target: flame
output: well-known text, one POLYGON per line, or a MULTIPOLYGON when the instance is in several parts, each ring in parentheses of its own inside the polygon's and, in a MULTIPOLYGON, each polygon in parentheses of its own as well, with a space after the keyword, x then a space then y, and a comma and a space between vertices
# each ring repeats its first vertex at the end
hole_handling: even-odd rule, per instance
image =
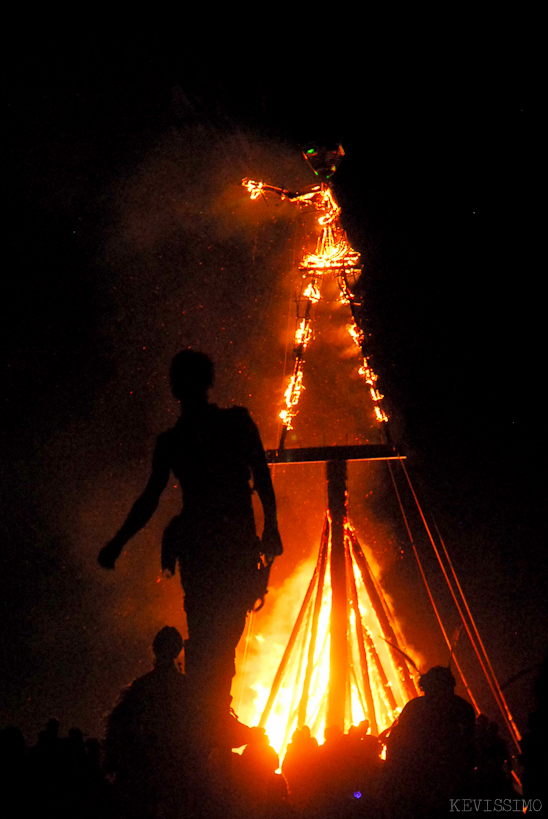
POLYGON ((374 410, 376 419, 380 422, 386 422, 388 421, 388 417, 384 411, 380 407, 376 406, 375 405, 374 410))
POLYGON ((259 196, 264 195, 263 188, 264 190, 264 184, 261 182, 256 182, 252 180, 244 179, 242 183, 243 185, 248 191, 252 200, 256 200, 259 196))
POLYGON ((359 372, 360 375, 364 376, 365 382, 369 385, 373 386, 377 380, 378 377, 369 366, 366 358, 364 358, 363 365, 360 367, 359 372))
POLYGON ((316 304, 320 299, 320 291, 317 285, 313 280, 308 285, 303 294, 304 298, 305 298, 313 304, 316 304))
POLYGON ((356 344, 360 349, 362 345, 364 340, 364 335, 362 330, 354 323, 348 326, 348 330, 355 344, 356 344))
MULTIPOLYGON (((380 733, 391 725, 409 698, 401 667, 382 635, 383 631, 379 617, 368 593, 351 547, 356 535, 351 523, 345 520, 345 549, 347 553, 347 576, 352 573, 356 589, 360 624, 357 620, 356 610, 349 605, 347 624, 349 668, 345 729, 366 719, 376 722, 376 732, 380 733), (365 648, 369 682, 375 717, 369 712, 360 658, 360 638, 365 648)), ((305 716, 301 715, 300 724, 308 725, 313 736, 322 742, 325 727, 330 668, 330 626, 332 595, 330 567, 331 542, 329 537, 323 588, 318 584, 306 610, 268 717, 263 723, 271 744, 282 758, 299 720, 299 710, 307 668, 310 678, 305 716), (320 604, 315 645, 312 641, 312 610, 316 595, 320 604), (314 647, 311 665, 308 657, 311 643, 314 647)), ((239 710, 240 717, 249 724, 259 724, 269 697, 291 626, 296 622, 300 605, 306 594, 314 564, 309 561, 300 566, 280 592, 270 619, 264 628, 252 638, 257 657, 255 667, 247 674, 254 677, 239 710), (282 617, 282 631, 276 629, 277 619, 282 617)), ((387 604, 375 578, 374 582, 386 608, 387 604)))
POLYGON ((296 331, 295 336, 295 346, 301 346, 304 350, 308 345, 312 336, 312 330, 310 324, 310 320, 303 319, 300 323, 296 331))
POLYGON ((295 367, 289 383, 284 394, 284 398, 286 406, 278 415, 287 429, 292 429, 292 420, 296 414, 296 407, 299 401, 302 392, 304 388, 303 381, 302 357, 295 362, 295 367))

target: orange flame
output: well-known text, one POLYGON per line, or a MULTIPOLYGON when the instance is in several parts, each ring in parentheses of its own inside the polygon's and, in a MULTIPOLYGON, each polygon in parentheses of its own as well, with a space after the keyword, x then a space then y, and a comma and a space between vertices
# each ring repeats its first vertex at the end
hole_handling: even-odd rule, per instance
POLYGON ((317 303, 320 299, 320 292, 318 287, 312 280, 308 285, 303 294, 304 298, 305 298, 313 304, 317 303))
MULTIPOLYGON (((387 643, 382 637, 382 627, 355 560, 351 558, 347 566, 355 581, 361 627, 358 632, 356 610, 349 606, 348 619, 348 642, 349 668, 347 713, 344 730, 366 718, 375 723, 378 733, 390 726, 410 696, 401 672, 387 643), (374 719, 369 712, 363 678, 360 672, 360 633, 366 648, 369 684, 374 708, 374 719)), ((249 724, 258 725, 264 711, 291 627, 295 622, 313 570, 313 563, 309 561, 300 567, 286 583, 279 595, 269 621, 253 638, 256 651, 256 665, 248 676, 254 676, 246 699, 239 704, 240 717, 249 724), (279 618, 285 626, 282 634, 275 628, 279 618)), ((271 743, 282 758, 298 722, 298 714, 307 667, 307 657, 311 640, 312 602, 304 618, 269 715, 264 724, 271 743)), ((330 670, 330 625, 332 598, 330 567, 330 539, 323 586, 315 591, 321 597, 304 724, 308 725, 313 736, 322 742, 325 726, 330 670)), ((356 534, 348 520, 345 524, 346 553, 351 554, 350 541, 356 534)))
POLYGON ((258 199, 257 198, 264 193, 263 192, 264 184, 261 182, 256 182, 252 180, 244 179, 242 183, 243 185, 248 191, 252 200, 258 199))

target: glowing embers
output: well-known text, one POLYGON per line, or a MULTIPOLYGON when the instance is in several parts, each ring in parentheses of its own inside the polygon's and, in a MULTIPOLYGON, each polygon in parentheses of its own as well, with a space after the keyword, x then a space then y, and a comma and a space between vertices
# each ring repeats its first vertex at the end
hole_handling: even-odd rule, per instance
MULTIPOLYGON (((346 578, 346 632, 347 670, 344 730, 364 719, 369 719, 373 733, 379 733, 390 725, 408 699, 416 693, 402 658, 385 640, 397 646, 394 623, 382 591, 370 569, 350 522, 344 521, 344 559, 346 578)), ((265 705, 264 697, 257 707, 265 706, 259 723, 265 728, 271 743, 282 757, 296 727, 308 725, 313 736, 322 741, 328 712, 331 677, 330 662, 333 597, 332 576, 333 556, 331 519, 328 511, 326 515, 317 563, 265 705)))

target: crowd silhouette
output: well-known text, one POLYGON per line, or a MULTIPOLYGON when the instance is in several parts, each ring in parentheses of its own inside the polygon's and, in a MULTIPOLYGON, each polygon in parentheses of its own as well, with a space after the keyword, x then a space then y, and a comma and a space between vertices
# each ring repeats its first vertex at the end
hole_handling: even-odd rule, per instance
MULTIPOLYGON (((126 687, 105 719, 102 739, 87 738, 75 727, 62 737, 59 721, 50 719, 32 747, 27 746, 20 730, 12 726, 0 730, 0 764, 3 817, 27 817, 45 814, 66 819, 295 819, 440 819, 475 805, 477 811, 518 810, 524 802, 537 806, 529 810, 539 812, 545 787, 546 752, 536 727, 525 737, 522 762, 523 796, 516 790, 507 746, 498 733, 498 725, 482 714, 475 718, 471 706, 453 693, 454 680, 448 668, 434 667, 419 679, 424 695, 409 701, 393 726, 379 737, 371 735, 367 720, 345 732, 334 726, 326 727, 323 745, 313 738, 307 725, 296 729, 281 764, 263 729, 241 726, 240 747, 226 754, 226 739, 216 732, 203 736, 204 723, 178 660, 184 642, 176 628, 164 627, 153 640, 154 669, 126 687)), ((533 718, 533 726, 545 724, 544 700, 539 699, 539 707, 533 718)))

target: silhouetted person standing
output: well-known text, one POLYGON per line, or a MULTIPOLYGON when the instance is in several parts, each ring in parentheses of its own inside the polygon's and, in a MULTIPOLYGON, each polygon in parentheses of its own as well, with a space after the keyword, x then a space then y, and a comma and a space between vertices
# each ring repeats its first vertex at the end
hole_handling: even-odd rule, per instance
POLYGON ((154 452, 151 476, 143 493, 135 503, 119 532, 100 552, 99 563, 111 569, 128 540, 145 525, 155 510, 172 471, 180 483, 183 496, 183 511, 167 526, 162 547, 162 567, 173 572, 178 561, 185 595, 185 608, 189 635, 185 647, 185 669, 189 687, 208 727, 217 732, 230 731, 230 691, 234 668, 235 649, 243 632, 247 613, 265 593, 269 565, 283 550, 278 530, 275 498, 270 474, 257 428, 244 407, 222 409, 208 402, 208 392, 214 377, 212 361, 202 352, 186 350, 174 357, 171 368, 171 382, 174 395, 181 403, 181 416, 174 427, 159 436, 154 452), (265 523, 261 542, 257 537, 252 506, 251 478, 263 506, 265 523))
POLYGON ((185 677, 175 662, 183 647, 183 641, 177 628, 166 626, 158 632, 153 642, 154 668, 125 689, 108 718, 104 743, 104 771, 113 779, 113 796, 116 815, 147 819, 153 816, 181 816, 191 800, 194 785, 189 738, 189 707, 185 677))
POLYGON ((392 819, 437 819, 450 814, 451 799, 471 796, 473 769, 473 747, 475 720, 474 710, 469 703, 454 693, 455 679, 449 668, 436 665, 419 678, 419 686, 424 692, 424 696, 411 699, 404 707, 387 740, 387 759, 385 765, 385 794, 390 805, 387 815, 392 819))

